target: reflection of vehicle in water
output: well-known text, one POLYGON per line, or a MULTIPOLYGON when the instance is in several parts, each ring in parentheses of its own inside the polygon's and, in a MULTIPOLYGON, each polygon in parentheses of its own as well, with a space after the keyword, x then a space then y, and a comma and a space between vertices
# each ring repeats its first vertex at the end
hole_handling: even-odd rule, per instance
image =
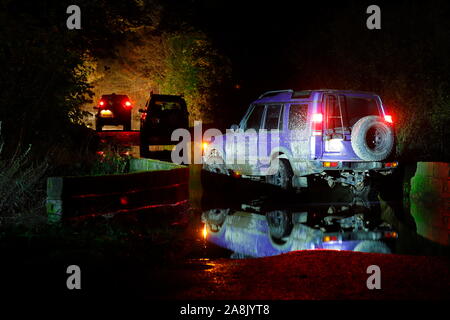
POLYGON ((174 146, 171 137, 173 131, 179 128, 189 129, 187 105, 182 96, 151 94, 149 99, 146 104, 145 109, 140 109, 141 114, 140 131, 140 149, 141 157, 146 157, 170 154, 174 146))
POLYGON ((127 95, 117 95, 113 93, 109 95, 102 95, 97 107, 93 107, 98 111, 96 115, 96 131, 102 131, 104 125, 123 125, 123 131, 131 131, 131 118, 132 104, 130 100, 127 95))
POLYGON ((398 235, 389 225, 379 220, 365 207, 347 206, 331 209, 331 207, 316 208, 303 211, 291 210, 271 210, 264 213, 258 212, 261 208, 243 205, 246 211, 225 209, 214 209, 203 212, 202 220, 206 225, 208 233, 207 240, 217 245, 235 252, 240 256, 259 257, 275 255, 297 250, 327 249, 334 250, 345 250, 365 252, 390 253, 398 235))

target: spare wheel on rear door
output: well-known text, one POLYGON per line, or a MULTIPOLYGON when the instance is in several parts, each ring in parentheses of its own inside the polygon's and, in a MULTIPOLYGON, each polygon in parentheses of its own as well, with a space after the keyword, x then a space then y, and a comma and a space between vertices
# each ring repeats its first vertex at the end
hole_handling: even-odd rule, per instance
POLYGON ((353 149, 357 156, 366 161, 380 161, 386 159, 392 151, 394 144, 394 135, 393 128, 385 122, 384 122, 382 118, 378 116, 366 116, 355 123, 352 129, 351 138, 351 142, 353 149))

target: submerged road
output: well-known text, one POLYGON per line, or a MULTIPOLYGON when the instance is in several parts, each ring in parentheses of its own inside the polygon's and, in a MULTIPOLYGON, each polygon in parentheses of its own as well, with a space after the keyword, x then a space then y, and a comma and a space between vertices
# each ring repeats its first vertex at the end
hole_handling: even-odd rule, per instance
MULTIPOLYGON (((104 258, 92 262, 91 258, 84 258, 88 284, 84 294, 88 297, 96 296, 100 293, 115 296, 129 295, 149 299, 184 299, 201 300, 205 299, 322 300, 359 299, 450 299, 450 263, 448 247, 434 243, 416 232, 426 220, 419 221, 412 216, 417 207, 408 208, 404 206, 401 176, 386 180, 367 202, 354 198, 346 188, 330 189, 323 184, 314 187, 301 194, 289 194, 267 185, 252 181, 221 176, 201 174, 198 165, 191 169, 190 193, 189 208, 171 215, 170 222, 166 214, 116 216, 108 220, 110 225, 116 221, 139 239, 132 247, 143 249, 132 255, 119 256, 115 249, 104 258), (392 254, 385 254, 330 250, 299 250, 271 256, 264 256, 265 251, 255 251, 256 246, 267 240, 273 233, 267 231, 270 226, 266 215, 268 211, 286 212, 290 220, 295 215, 297 224, 307 224, 311 228, 324 229, 329 221, 357 217, 374 224, 392 227, 399 234, 392 254), (224 249, 209 241, 202 233, 204 223, 203 214, 213 209, 220 209, 229 218, 237 211, 242 219, 230 229, 223 239, 224 249), (369 290, 366 283, 369 276, 366 269, 372 265, 379 266, 381 274, 381 289, 369 290), (232 241, 236 241, 245 252, 234 252, 229 248, 239 248, 232 241), (256 229, 258 221, 265 224, 263 228, 256 229), (258 258, 252 258, 248 253, 253 253, 258 258)), ((106 132, 99 133, 105 143, 112 140, 124 146, 137 146, 139 137, 139 132, 106 132)), ((280 232, 283 240, 274 247, 285 248, 284 242, 290 235, 279 228, 275 228, 275 233, 280 232)), ((219 215, 214 222, 214 232, 220 229, 224 221, 219 215)), ((63 250, 60 258, 73 264, 70 252, 63 250)), ((425 208, 423 216, 431 209, 425 208)), ((330 224, 335 229, 337 224, 330 224)))
POLYGON ((175 297, 181 299, 203 299, 272 300, 300 300, 387 299, 391 300, 424 299, 450 299, 450 262, 448 257, 436 257, 381 254, 317 250, 319 251, 298 251, 277 256, 263 258, 232 260, 227 259, 207 260, 194 260, 190 262, 192 266, 182 270, 177 270, 169 284, 177 283, 178 288, 186 284, 187 288, 179 291, 175 297), (381 273, 381 289, 369 290, 366 284, 368 277, 367 268, 372 265, 379 265, 381 273))

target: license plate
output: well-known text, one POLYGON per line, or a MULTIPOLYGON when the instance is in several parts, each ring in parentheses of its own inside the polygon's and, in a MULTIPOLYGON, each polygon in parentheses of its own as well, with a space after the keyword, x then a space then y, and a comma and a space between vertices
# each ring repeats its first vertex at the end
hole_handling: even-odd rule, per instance
POLYGON ((174 149, 175 145, 150 145, 149 147, 149 151, 172 151, 174 149))
POLYGON ((111 110, 101 110, 100 113, 100 117, 105 118, 112 118, 113 116, 113 114, 111 110))

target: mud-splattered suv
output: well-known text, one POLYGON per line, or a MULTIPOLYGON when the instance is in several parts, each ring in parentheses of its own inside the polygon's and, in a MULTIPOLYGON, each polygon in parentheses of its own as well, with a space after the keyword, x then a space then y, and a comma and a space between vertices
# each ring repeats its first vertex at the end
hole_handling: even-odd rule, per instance
POLYGON ((370 175, 375 172, 389 174, 398 164, 393 158, 395 139, 392 117, 387 111, 379 96, 373 93, 353 91, 324 89, 303 91, 286 90, 266 92, 251 104, 239 125, 233 125, 231 131, 226 134, 213 137, 204 148, 204 169, 226 174, 233 173, 252 178, 263 179, 267 182, 284 188, 299 187, 307 187, 311 178, 324 178, 332 188, 337 182, 350 186, 357 192, 366 191, 370 175), (248 156, 244 161, 235 161, 244 155, 248 156))

